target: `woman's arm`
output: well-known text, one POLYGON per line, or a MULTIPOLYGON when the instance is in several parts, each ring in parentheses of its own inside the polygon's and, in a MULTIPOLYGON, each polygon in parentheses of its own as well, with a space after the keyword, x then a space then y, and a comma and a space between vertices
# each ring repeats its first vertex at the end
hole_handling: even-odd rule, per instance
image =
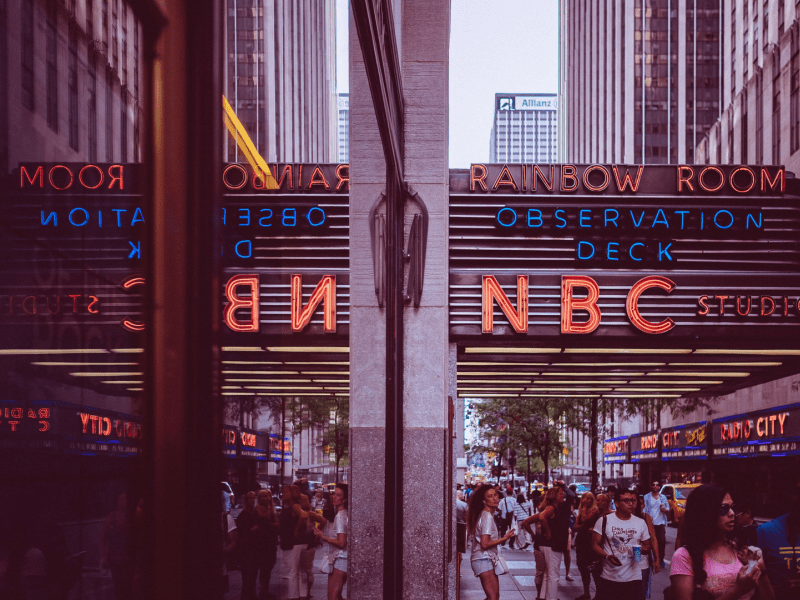
POLYGON ((318 523, 322 526, 324 526, 329 522, 323 516, 313 511, 309 511, 307 514, 309 519, 318 523))
POLYGON ((513 536, 513 529, 509 527, 509 529, 504 536, 496 540, 491 540, 489 534, 481 534, 481 548, 485 550, 496 546, 504 542, 513 536))
POLYGON ((643 550, 652 550, 655 556, 653 568, 655 573, 659 573, 661 569, 661 558, 659 555, 659 549, 651 516, 649 514, 645 514, 645 520, 649 534, 649 540, 644 541, 642 542, 643 550))
POLYGON ((339 533, 335 538, 328 538, 324 536, 320 530, 314 529, 314 534, 323 541, 341 549, 346 549, 347 539, 347 534, 343 533, 339 533))

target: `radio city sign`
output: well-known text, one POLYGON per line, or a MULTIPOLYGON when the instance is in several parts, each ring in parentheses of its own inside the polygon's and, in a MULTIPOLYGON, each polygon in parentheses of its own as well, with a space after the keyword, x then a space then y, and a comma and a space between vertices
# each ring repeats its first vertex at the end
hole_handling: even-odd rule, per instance
POLYGON ((738 456, 764 454, 793 454, 800 451, 800 404, 793 404, 712 421, 712 435, 713 453, 715 457, 738 456))

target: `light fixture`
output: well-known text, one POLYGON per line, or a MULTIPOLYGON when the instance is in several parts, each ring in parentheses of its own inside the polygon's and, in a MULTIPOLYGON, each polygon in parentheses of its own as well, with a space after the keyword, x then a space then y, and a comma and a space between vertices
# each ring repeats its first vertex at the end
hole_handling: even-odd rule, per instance
POLYGON ((658 388, 636 387, 619 387, 614 389, 614 391, 621 392, 660 392, 664 391, 669 392, 692 392, 699 391, 703 388, 658 388))
POLYGON ((107 354, 110 350, 102 349, 0 349, 0 355, 55 355, 94 354, 107 354))
POLYGON ((127 377, 134 376, 142 376, 145 374, 142 372, 73 372, 68 374, 77 377, 104 377, 127 376, 127 377))
POLYGON ((476 384, 480 383, 485 384, 526 384, 530 383, 530 379, 516 380, 509 380, 498 377, 498 379, 490 379, 486 380, 480 379, 474 379, 458 380, 459 385, 465 383, 471 384, 476 384))
POLYGON ((589 354, 691 354, 693 350, 689 349, 657 348, 630 348, 626 349, 610 348, 565 348, 564 353, 580 354, 584 353, 589 354))
POLYGON ((604 371, 590 372, 567 372, 543 371, 540 376, 555 377, 602 377, 606 376, 611 377, 635 377, 644 376, 645 372, 628 372, 610 371, 602 372, 604 371))
POLYGON ((110 352, 114 353, 127 354, 139 354, 144 353, 144 348, 121 348, 119 349, 110 349, 110 352))
POLYGON ((228 352, 262 352, 264 348, 258 347, 251 347, 229 346, 223 346, 221 351, 228 352))
POLYGON ((547 366, 551 363, 530 363, 532 362, 507 363, 499 361, 489 362, 474 362, 460 361, 456 364, 460 367, 463 366, 494 366, 498 365, 526 367, 532 367, 547 366))
POLYGON ((270 346, 265 349, 271 352, 283 352, 292 353, 296 352, 317 353, 349 353, 349 347, 341 346, 321 346, 317 347, 313 346, 270 346))
POLYGON ((626 394, 603 394, 601 398, 679 398, 682 396, 679 394, 626 394))
POLYGON ((113 366, 139 366, 139 363, 135 362, 125 362, 121 363, 111 362, 33 362, 30 364, 38 366, 113 366))
POLYGON ((762 355, 800 355, 800 350, 796 349, 698 349, 694 351, 697 354, 726 354, 741 355, 745 354, 762 355))
POLYGON ((561 353, 561 348, 547 348, 525 347, 496 347, 492 348, 474 347, 467 347, 463 351, 468 354, 540 354, 561 353))
POLYGON ((123 381, 112 380, 108 381, 102 381, 99 383, 104 384, 116 384, 135 385, 139 385, 145 383, 142 381, 137 380, 127 381, 123 381))
POLYGON ((783 364, 782 362, 689 362, 685 363, 679 362, 670 362, 668 366, 681 366, 696 367, 701 366, 722 367, 720 366, 729 367, 762 367, 779 366, 783 364))
POLYGON ((652 372, 648 373, 648 376, 666 377, 746 377, 751 374, 748 372, 688 372, 676 371, 672 372, 666 371, 661 372, 652 372))

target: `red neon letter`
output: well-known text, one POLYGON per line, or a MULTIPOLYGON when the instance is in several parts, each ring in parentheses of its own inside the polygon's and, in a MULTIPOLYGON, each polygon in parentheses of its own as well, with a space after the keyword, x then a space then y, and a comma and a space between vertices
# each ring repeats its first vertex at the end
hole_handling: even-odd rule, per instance
POLYGON ((309 323, 313 313, 319 303, 323 303, 323 315, 324 331, 328 333, 336 332, 336 280, 334 275, 324 275, 317 285, 305 307, 302 306, 302 275, 296 274, 291 276, 291 327, 293 332, 301 332, 309 323))
POLYGON ((336 173, 337 180, 338 182, 336 188, 337 192, 346 182, 348 192, 350 188, 349 169, 349 164, 341 164, 337 166, 336 173), (347 173, 343 174, 344 170, 347 173))
POLYGON ((493 275, 484 275, 482 279, 482 333, 493 333, 493 301, 496 299, 499 306, 516 332, 521 333, 526 333, 528 329, 528 276, 519 275, 517 282, 517 309, 515 310, 509 299, 493 275))
POLYGON ((700 187, 704 190, 708 192, 715 192, 719 190, 723 187, 724 183, 724 176, 721 170, 714 166, 708 166, 701 170, 698 180, 700 187), (712 171, 717 173, 720 178, 719 183, 716 187, 708 187, 704 182, 704 176, 708 171, 712 171))
POLYGON ((485 166, 481 164, 473 164, 471 167, 470 191, 474 191, 476 182, 479 184, 484 192, 488 191, 485 181, 487 175, 487 171, 485 166))
POLYGON ((561 293, 562 314, 561 319, 561 333, 585 334, 594 331, 599 325, 601 321, 601 312, 597 304, 599 297, 599 287, 595 280, 587 276, 562 276, 561 293), (573 322, 573 312, 577 309, 587 310, 590 316, 587 322, 573 322), (573 289, 577 287, 587 288, 587 295, 583 298, 575 298, 573 289))
POLYGON ((31 186, 33 186, 36 179, 38 176, 40 184, 40 187, 43 187, 43 166, 38 166, 32 178, 24 166, 21 166, 20 173, 20 187, 23 188, 25 179, 26 178, 31 186))
POLYGON ((685 183, 690 191, 694 191, 694 188, 691 182, 692 177, 693 179, 694 172, 692 168, 686 165, 682 165, 678 167, 678 192, 681 192, 683 189, 683 183, 685 183), (683 176, 685 172, 688 172, 686 177, 683 176))
POLYGON ((561 170, 561 191, 565 191, 569 192, 577 190, 578 185, 578 180, 576 176, 576 168, 572 165, 562 165, 561 170), (571 180, 572 184, 568 188, 566 184, 567 180, 571 180))
POLYGON ((761 168, 761 192, 766 191, 766 185, 769 185, 770 189, 774 192, 776 183, 780 183, 779 190, 781 193, 785 191, 785 172, 784 168, 779 168, 777 173, 775 175, 774 179, 770 180, 769 175, 766 168, 761 168))
POLYGON ((118 190, 124 190, 123 173, 123 165, 116 164, 118 165, 110 165, 108 169, 108 174, 110 179, 108 189, 111 189, 116 181, 118 182, 118 190), (117 176, 115 177, 111 170, 117 168, 117 176))
POLYGON ((255 274, 234 275, 226 284, 225 293, 228 303, 224 310, 224 321, 229 328, 237 332, 259 332, 259 276, 255 274), (251 315, 249 321, 239 321, 234 315, 235 311, 240 308, 249 309, 251 315), (242 298, 236 294, 238 286, 249 286, 250 298, 242 298))
POLYGON ((597 165, 591 165, 584 171, 583 180, 585 186, 589 191, 598 192, 604 190, 609 186, 610 178, 608 171, 603 166, 597 165), (593 171, 598 171, 602 173, 604 177, 603 183, 599 186, 595 186, 589 183, 589 174, 593 171))
POLYGON ((246 185, 248 178, 246 170, 240 165, 235 163, 229 165, 224 169, 223 174, 223 182, 227 189, 236 190, 240 189, 246 185), (238 170, 241 174, 241 183, 237 184, 229 183, 228 178, 228 173, 232 170, 238 170))
POLYGON ((96 189, 102 185, 104 179, 104 175, 103 171, 99 167, 95 165, 90 164, 81 168, 79 172, 79 181, 82 185, 88 189, 96 189), (90 168, 96 169, 99 174, 99 180, 97 184, 93 186, 88 185, 83 179, 84 173, 83 172, 90 168))
POLYGON ((664 333, 672 329, 675 324, 673 320, 668 317, 660 322, 656 323, 651 322, 643 318, 638 309, 638 299, 645 290, 654 287, 666 290, 669 294, 675 287, 675 283, 665 277, 657 276, 648 276, 638 281, 631 289, 627 297, 626 304, 626 310, 629 318, 633 325, 643 332, 651 334, 657 334, 664 333))
MULTIPOLYGON (((120 322, 124 328, 130 331, 141 331, 145 329, 145 324, 140 322, 133 321, 126 317, 120 322)), ((125 289, 128 290, 137 285, 144 285, 145 281, 144 277, 132 277, 122 282, 121 286, 125 289)))
POLYGON ((639 165, 635 183, 634 183, 628 170, 627 169, 623 179, 620 183, 619 172, 617 166, 613 166, 613 170, 617 186, 619 192, 624 192, 625 188, 629 186, 632 192, 637 192, 643 171, 643 167, 639 165))
POLYGON ((745 167, 739 167, 732 172, 730 178, 730 184, 733 190, 739 193, 745 193, 749 192, 753 188, 755 184, 755 180, 756 176, 752 169, 745 167), (736 186, 735 179, 736 175, 740 172, 744 172, 749 174, 750 178, 750 184, 745 188, 740 188, 736 186))
POLYGON ((315 185, 319 185, 323 186, 326 190, 330 188, 320 167, 316 166, 313 172, 307 187, 307 189, 311 189, 315 185))
POLYGON ((49 181, 53 189, 61 191, 67 189, 72 186, 73 180, 73 175, 70 169, 63 165, 54 165, 50 170, 48 175, 49 181), (53 172, 60 168, 66 170, 69 175, 69 183, 63 187, 56 186, 53 180, 53 172))
POLYGON ((504 185, 512 186, 511 187, 514 191, 518 191, 517 185, 507 165, 504 165, 493 186, 493 190, 497 190, 499 186, 504 185))

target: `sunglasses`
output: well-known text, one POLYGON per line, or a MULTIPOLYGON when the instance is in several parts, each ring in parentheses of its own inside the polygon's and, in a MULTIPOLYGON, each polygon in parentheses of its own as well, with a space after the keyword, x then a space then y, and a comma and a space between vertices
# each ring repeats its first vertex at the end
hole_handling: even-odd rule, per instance
POLYGON ((736 514, 737 512, 737 506, 734 504, 721 504, 719 511, 719 516, 727 516, 731 510, 736 514))

